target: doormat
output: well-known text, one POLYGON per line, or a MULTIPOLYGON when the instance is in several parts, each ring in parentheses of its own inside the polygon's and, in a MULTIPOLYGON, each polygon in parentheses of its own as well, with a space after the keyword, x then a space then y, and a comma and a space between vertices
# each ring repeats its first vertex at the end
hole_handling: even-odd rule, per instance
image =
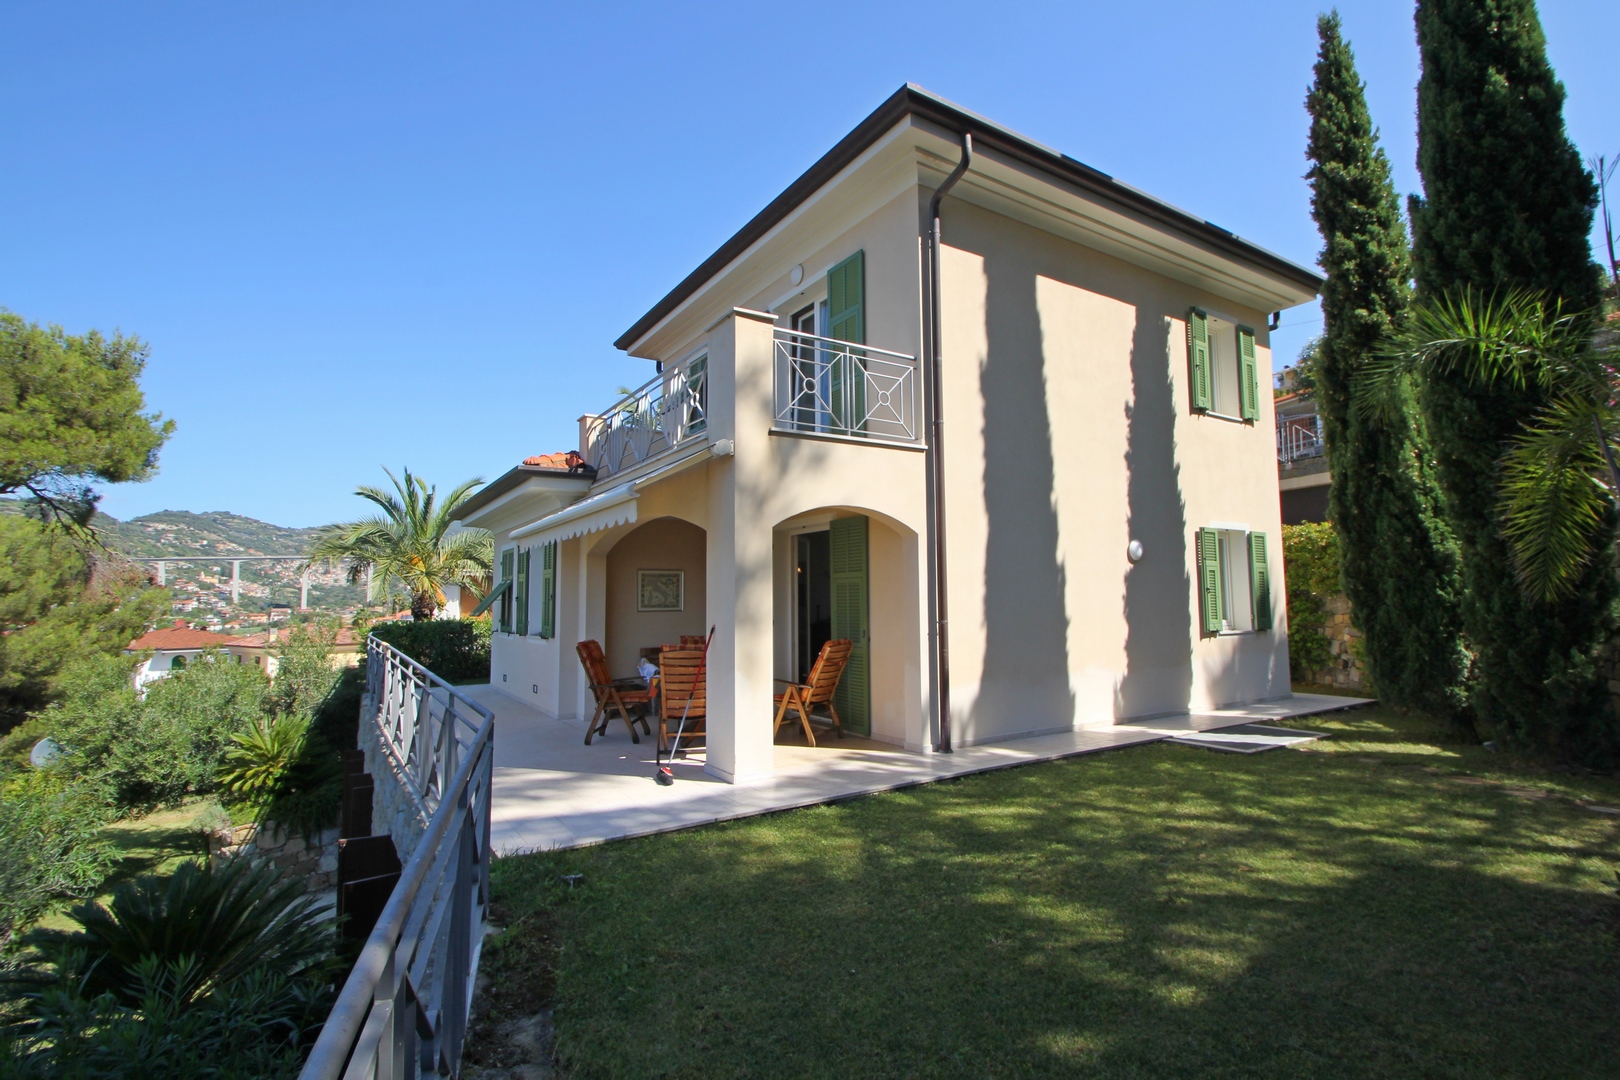
POLYGON ((1250 754, 1291 746, 1325 737, 1323 733, 1296 730, 1257 724, 1247 723, 1224 728, 1200 732, 1191 732, 1168 738, 1169 742, 1219 751, 1250 754))

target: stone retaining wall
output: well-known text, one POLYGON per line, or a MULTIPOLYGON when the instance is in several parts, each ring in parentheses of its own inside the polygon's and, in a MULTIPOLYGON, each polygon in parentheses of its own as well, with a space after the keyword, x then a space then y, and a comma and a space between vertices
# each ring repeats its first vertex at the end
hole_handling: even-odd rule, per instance
POLYGON ((1328 638, 1332 658, 1326 668, 1310 673, 1295 673, 1296 679, 1344 689, 1361 691, 1367 689, 1357 651, 1362 634, 1352 625, 1350 603, 1345 596, 1333 596, 1324 601, 1326 621, 1323 631, 1328 638))
POLYGON ((427 828, 405 779, 391 755, 383 748, 380 730, 376 722, 377 710, 368 693, 362 699, 358 743, 365 756, 365 766, 373 781, 371 835, 386 833, 392 837, 402 863, 406 862, 427 828))
POLYGON ((331 827, 307 837, 300 831, 293 831, 274 823, 244 825, 221 831, 210 837, 210 853, 216 860, 237 857, 258 861, 269 861, 286 875, 304 878, 308 891, 314 892, 335 888, 336 882, 339 828, 331 827))

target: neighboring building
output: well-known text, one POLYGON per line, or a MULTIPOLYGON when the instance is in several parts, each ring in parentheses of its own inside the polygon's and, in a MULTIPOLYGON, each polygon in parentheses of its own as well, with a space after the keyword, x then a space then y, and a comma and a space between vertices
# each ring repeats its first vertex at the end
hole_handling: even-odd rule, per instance
POLYGON ((209 649, 224 650, 237 640, 227 635, 192 629, 182 620, 176 619, 171 626, 151 630, 131 642, 124 650, 127 655, 151 650, 152 655, 138 664, 133 675, 134 688, 139 692, 148 685, 188 666, 209 649))
POLYGON ((492 685, 554 717, 589 717, 592 706, 574 644, 600 639, 614 675, 630 675, 642 649, 718 627, 708 659, 708 771, 731 782, 773 772, 773 679, 801 677, 829 636, 856 642, 837 700, 847 730, 920 752, 939 748, 944 720, 956 747, 1290 695, 1276 471, 1267 316, 1315 297, 1319 275, 910 85, 901 89, 624 333, 617 346, 657 365, 646 386, 580 422, 580 454, 529 459, 475 494, 459 515, 496 536, 492 685), (942 203, 939 368, 943 447, 928 427, 930 198, 963 156, 963 135, 973 137, 972 164, 942 203), (931 630, 941 598, 949 604, 948 714, 938 708, 945 680, 931 630), (931 495, 930 457, 943 451, 942 509, 931 495), (935 575, 935 528, 946 542, 943 573, 935 575))
POLYGON ((1329 487, 1331 480, 1320 418, 1313 396, 1307 392, 1293 392, 1276 397, 1274 401, 1276 433, 1278 482, 1282 520, 1286 525, 1327 521, 1329 516, 1329 487))
MULTIPOLYGON (((227 651, 238 663, 252 664, 263 669, 267 677, 274 678, 279 668, 278 647, 284 645, 292 631, 272 629, 265 633, 232 638, 227 651)), ((329 656, 334 668, 351 667, 359 664, 363 650, 353 631, 347 627, 338 629, 329 656)))

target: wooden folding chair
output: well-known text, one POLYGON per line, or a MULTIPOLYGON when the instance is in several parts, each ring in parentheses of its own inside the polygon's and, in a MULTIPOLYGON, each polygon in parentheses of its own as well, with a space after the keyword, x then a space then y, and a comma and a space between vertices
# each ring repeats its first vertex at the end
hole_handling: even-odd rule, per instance
POLYGON ((679 730, 684 710, 687 717, 680 738, 706 737, 706 674, 700 678, 699 670, 704 656, 700 638, 699 647, 664 646, 659 657, 659 714, 660 720, 659 747, 668 756, 672 756, 680 747, 670 745, 673 731, 679 730))
POLYGON ((790 706, 797 712, 809 745, 814 747, 816 743, 811 724, 811 715, 816 706, 825 706, 836 734, 841 738, 843 733, 840 720, 833 702, 833 697, 853 648, 852 641, 844 639, 835 639, 825 643, 812 668, 806 683, 800 684, 785 680, 775 680, 786 685, 785 692, 773 696, 778 707, 772 739, 783 724, 788 722, 787 713, 790 706))
POLYGON ((611 679, 602 646, 595 639, 578 642, 576 649, 596 701, 596 710, 587 729, 584 741, 589 746, 595 734, 604 734, 612 713, 616 710, 629 729, 633 742, 639 743, 635 725, 638 721, 646 733, 652 734, 645 715, 651 699, 651 691, 642 680, 635 678, 611 679))

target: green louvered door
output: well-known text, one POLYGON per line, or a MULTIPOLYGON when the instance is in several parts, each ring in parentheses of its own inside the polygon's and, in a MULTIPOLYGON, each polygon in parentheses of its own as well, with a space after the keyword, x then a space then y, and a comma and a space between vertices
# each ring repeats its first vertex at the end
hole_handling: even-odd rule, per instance
MULTIPOLYGON (((828 336, 837 340, 865 344, 864 297, 864 251, 859 251, 829 270, 827 275, 828 297, 828 336)), ((834 431, 843 434, 857 434, 864 426, 865 373, 853 350, 850 354, 838 356, 832 363, 830 397, 834 431)))
POLYGON ((1213 392, 1207 313, 1195 308, 1190 310, 1187 322, 1189 369, 1192 410, 1207 411, 1213 407, 1213 392))
POLYGON ((833 639, 849 639, 854 647, 836 693, 834 702, 845 730, 855 734, 870 735, 870 670, 868 520, 864 515, 832 520, 829 529, 829 555, 831 578, 831 635, 833 639))

